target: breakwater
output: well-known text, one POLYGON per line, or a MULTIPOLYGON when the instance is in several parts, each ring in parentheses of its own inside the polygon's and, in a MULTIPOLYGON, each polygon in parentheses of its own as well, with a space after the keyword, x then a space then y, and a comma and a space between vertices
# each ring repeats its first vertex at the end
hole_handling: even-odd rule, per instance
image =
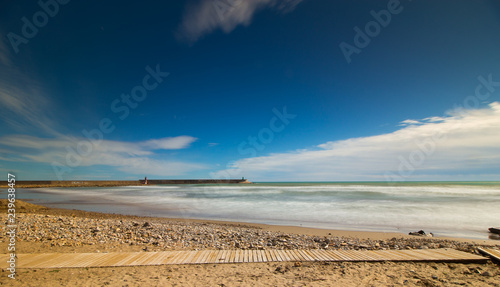
MULTIPOLYGON (((55 181, 16 181, 16 187, 25 188, 48 187, 100 187, 123 186, 131 186, 144 185, 146 180, 142 179, 140 180, 77 180, 55 181)), ((168 184, 229 184, 252 183, 245 179, 183 179, 163 180, 147 179, 147 185, 168 184)), ((7 187, 7 181, 0 181, 0 187, 7 187)))
MULTIPOLYGON (((234 184, 247 183, 251 183, 251 182, 245 179, 188 179, 166 180, 152 180, 148 179, 147 182, 148 185, 153 184, 153 185, 158 184, 234 184)), ((145 180, 140 180, 141 184, 145 184, 145 180)))

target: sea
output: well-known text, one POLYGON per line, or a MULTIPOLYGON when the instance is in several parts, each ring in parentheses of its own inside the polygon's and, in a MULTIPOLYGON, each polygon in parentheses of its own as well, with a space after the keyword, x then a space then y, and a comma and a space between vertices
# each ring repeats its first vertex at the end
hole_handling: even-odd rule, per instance
POLYGON ((500 227, 500 182, 405 182, 401 183, 369 182, 292 182, 263 183, 249 184, 207 185, 154 185, 115 187, 98 187, 18 189, 16 195, 18 199, 30 199, 32 203, 36 203, 51 207, 133 215, 193 219, 203 219, 309 227, 329 229, 409 233, 408 232, 421 230, 439 236, 459 237, 481 239, 497 239, 488 232, 488 227, 500 227))

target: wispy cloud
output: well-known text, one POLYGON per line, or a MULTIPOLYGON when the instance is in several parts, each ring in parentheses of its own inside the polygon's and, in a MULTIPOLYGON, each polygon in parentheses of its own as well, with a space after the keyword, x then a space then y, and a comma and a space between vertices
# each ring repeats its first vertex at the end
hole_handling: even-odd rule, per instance
POLYGON ((222 29, 225 33, 229 33, 235 29, 238 25, 248 26, 251 22, 254 14, 259 10, 268 7, 274 8, 283 13, 287 13, 293 10, 302 0, 284 0, 280 1, 276 0, 200 0, 195 4, 191 5, 187 8, 178 31, 178 38, 191 43, 195 42, 204 35, 212 32, 217 29, 222 29))
POLYGON ((11 66, 10 53, 10 52, 6 43, 5 40, 6 39, 3 33, 1 31, 0 34, 0 65, 5 66, 11 66))
POLYGON ((149 140, 141 144, 144 146, 153 149, 183 149, 189 147, 189 145, 195 141, 196 141, 196 138, 189 136, 180 136, 176 137, 170 137, 166 138, 149 140))
POLYGON ((57 124, 51 115, 54 105, 45 93, 41 85, 35 80, 33 75, 29 75, 17 68, 12 61, 11 55, 1 32, 2 40, 0 40, 0 120, 7 126, 18 132, 31 131, 43 131, 52 135, 60 135, 55 129, 57 124))
POLYGON ((266 156, 242 159, 236 162, 234 168, 220 171, 213 176, 228 177, 244 176, 259 181, 272 180, 332 180, 336 181, 353 180, 387 180, 387 174, 394 174, 405 180, 500 179, 500 103, 495 102, 482 109, 452 111, 447 117, 438 117, 420 120, 416 126, 412 121, 405 121, 409 125, 391 133, 374 136, 327 142, 319 145, 314 148, 273 154, 266 156))
POLYGON ((187 148, 196 138, 189 136, 174 137, 137 142, 131 142, 104 140, 92 143, 91 151, 85 150, 84 154, 79 154, 70 150, 75 151, 79 143, 85 143, 88 147, 91 142, 85 139, 75 137, 53 138, 44 138, 22 135, 11 135, 0 138, 0 146, 11 154, 17 156, 13 158, 5 158, 5 160, 27 161, 33 163, 41 163, 49 165, 55 162, 65 165, 67 160, 68 154, 75 155, 81 159, 77 166, 107 166, 131 174, 142 174, 162 176, 176 176, 185 174, 192 171, 207 168, 201 164, 166 159, 155 151, 164 150, 175 150, 187 148))

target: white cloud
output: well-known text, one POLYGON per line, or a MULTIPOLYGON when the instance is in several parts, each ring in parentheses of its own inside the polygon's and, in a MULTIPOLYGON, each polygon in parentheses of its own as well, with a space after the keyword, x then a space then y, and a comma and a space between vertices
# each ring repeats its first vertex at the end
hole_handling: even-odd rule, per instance
POLYGON ((417 125, 421 123, 420 122, 416 120, 408 119, 403 121, 401 121, 399 126, 417 125))
POLYGON ((144 146, 153 149, 164 149, 168 150, 173 149, 183 149, 189 147, 189 145, 193 142, 197 140, 196 138, 189 136, 180 136, 176 137, 170 137, 159 139, 155 139, 147 141, 141 144, 144 146))
POLYGON ((193 5, 189 6, 186 10, 180 27, 178 37, 191 43, 196 41, 202 36, 220 28, 226 33, 229 33, 239 25, 249 26, 254 14, 260 9, 267 7, 273 7, 284 13, 292 11, 302 0, 284 0, 280 1, 276 0, 202 0, 193 5))
POLYGON ((241 159, 235 163, 236 168, 219 171, 213 176, 220 177, 234 177, 243 176, 257 181, 276 180, 298 181, 303 180, 334 181, 357 180, 441 180, 500 179, 500 103, 494 102, 484 109, 454 111, 448 117, 432 118, 419 121, 419 125, 409 125, 391 133, 374 136, 342 140, 323 143, 314 148, 267 155, 259 157, 241 159))
MULTIPOLYGON (((51 165, 56 162, 69 168, 74 168, 92 166, 105 166, 112 167, 120 171, 132 174, 163 176, 176 176, 185 174, 191 171, 207 168, 201 164, 165 159, 160 155, 153 152, 153 150, 168 149, 180 149, 187 148, 196 138, 188 136, 182 136, 138 142, 129 142, 105 140, 91 142, 87 139, 74 137, 44 138, 22 135, 11 135, 0 138, 0 146, 4 146, 3 151, 16 156, 15 158, 4 158, 4 160, 27 161, 33 163, 42 163, 51 165)), ((67 173, 65 177, 71 177, 71 173, 67 173)))

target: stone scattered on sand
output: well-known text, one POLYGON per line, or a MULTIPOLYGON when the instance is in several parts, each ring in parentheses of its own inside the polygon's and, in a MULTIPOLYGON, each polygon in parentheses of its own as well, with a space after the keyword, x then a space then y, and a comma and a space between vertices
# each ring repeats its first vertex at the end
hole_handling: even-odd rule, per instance
POLYGON ((416 232, 409 232, 409 235, 415 236, 419 236, 434 237, 433 233, 428 233, 428 234, 424 231, 422 230, 420 230, 416 232))
MULTIPOLYGON (((378 240, 362 239, 329 235, 324 237, 301 234, 287 234, 280 232, 269 231, 254 227, 237 224, 227 224, 207 223, 148 218, 143 220, 136 218, 130 219, 126 217, 118 218, 102 218, 61 215, 56 216, 33 213, 18 214, 18 241, 49 243, 53 246, 72 246, 110 244, 114 246, 127 245, 139 245, 144 251, 174 250, 225 249, 331 249, 356 250, 393 250, 416 249, 452 248, 469 252, 476 252, 476 246, 468 242, 461 242, 444 239, 428 238, 421 236, 413 238, 394 238, 387 240, 378 240)), ((0 233, 0 241, 6 243, 7 237, 0 233)), ((6 214, 1 214, 0 219, 6 222, 6 214)))

